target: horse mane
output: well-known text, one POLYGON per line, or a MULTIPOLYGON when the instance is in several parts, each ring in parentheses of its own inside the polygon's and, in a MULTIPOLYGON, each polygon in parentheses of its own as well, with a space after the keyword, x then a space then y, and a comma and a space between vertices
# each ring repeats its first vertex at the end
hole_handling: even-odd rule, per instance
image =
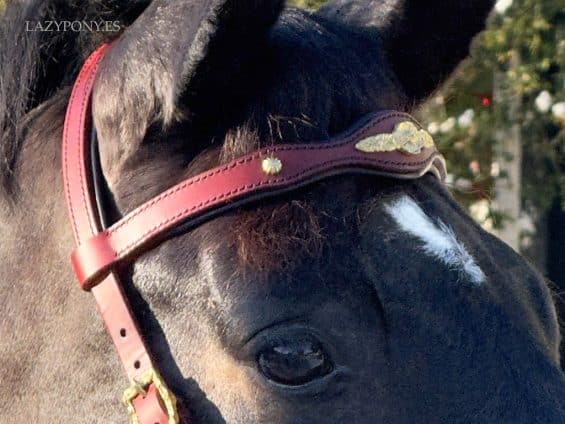
POLYGON ((0 190, 10 193, 13 189, 13 179, 14 169, 25 132, 25 117, 33 110, 72 84, 83 62, 96 46, 106 39, 118 35, 114 32, 64 31, 29 31, 38 23, 69 21, 99 22, 104 21, 119 21, 121 29, 127 27, 145 8, 150 0, 11 0, 0 20, 0 190))

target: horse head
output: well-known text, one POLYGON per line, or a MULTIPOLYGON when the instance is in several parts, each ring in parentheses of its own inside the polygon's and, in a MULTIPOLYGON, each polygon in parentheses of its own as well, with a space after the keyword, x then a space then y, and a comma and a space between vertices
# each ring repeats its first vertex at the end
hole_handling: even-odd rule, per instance
MULTIPOLYGON (((559 327, 551 293, 542 277, 506 245, 480 228, 455 202, 440 181, 430 175, 410 181, 382 177, 354 175, 333 177, 266 201, 250 203, 174 235, 120 271, 126 293, 156 364, 194 423, 357 423, 426 421, 559 422, 565 420, 565 380, 559 364, 559 327)), ((410 112, 441 84, 468 53, 470 41, 482 28, 493 1, 485 0, 439 2, 354 0, 333 0, 314 13, 285 6, 282 0, 153 1, 149 2, 94 2, 84 12, 128 23, 100 64, 92 101, 93 124, 97 132, 101 167, 111 219, 116 220, 175 184, 263 147, 287 143, 320 143, 346 130, 367 114, 386 109, 410 112)), ((72 247, 60 181, 61 156, 57 149, 72 80, 78 65, 101 39, 77 34, 50 39, 37 48, 37 57, 19 59, 46 63, 43 74, 25 74, 36 96, 19 92, 22 125, 5 133, 20 134, 21 146, 3 146, 15 165, 9 178, 17 186, 0 216, 12 229, 0 254, 7 280, 22 289, 0 286, 10 311, 25 313, 20 321, 33 330, 16 338, 0 352, 8 376, 18 369, 17 388, 39 378, 36 389, 6 392, 11 409, 33 421, 119 421, 124 416, 119 401, 123 380, 91 302, 73 286, 68 254, 72 247), (44 391, 67 373, 73 378, 44 391), (18 259, 27 251, 33 268, 18 259), (25 410, 32 398, 40 410, 25 410), (33 345, 43 360, 35 364, 33 345)), ((80 17, 80 7, 52 6, 21 12, 20 23, 34 16, 59 18, 71 12, 80 17)), ((3 73, 7 91, 23 81, 3 73)))

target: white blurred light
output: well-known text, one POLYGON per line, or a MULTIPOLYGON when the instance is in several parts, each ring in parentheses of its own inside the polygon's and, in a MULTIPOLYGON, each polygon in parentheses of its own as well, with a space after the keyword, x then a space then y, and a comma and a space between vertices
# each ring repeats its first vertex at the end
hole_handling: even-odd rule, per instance
POLYGON ((430 134, 436 134, 439 130, 439 125, 437 122, 433 122, 429 124, 427 129, 430 134))
POLYGON ((457 121, 454 117, 451 117, 445 121, 441 124, 439 128, 442 133, 446 133, 451 131, 455 126, 457 121))
POLYGON ((466 128, 470 127, 474 119, 475 115, 475 111, 472 109, 467 109, 460 115, 458 119, 458 123, 461 128, 466 128))
POLYGON ((495 9, 497 13, 502 14, 500 15, 505 14, 508 9, 512 6, 513 2, 513 0, 498 0, 495 5, 495 9))
POLYGON ((553 101, 551 94, 546 90, 544 90, 536 97, 535 102, 536 107, 540 112, 545 113, 549 111, 552 105, 552 101, 553 101))
POLYGON ((490 216, 490 202, 484 199, 476 202, 471 205, 469 209, 470 214, 485 230, 489 231, 493 231, 493 222, 490 216))
POLYGON ((477 221, 482 222, 488 218, 490 213, 490 205, 488 201, 484 199, 482 199, 470 205, 469 211, 472 217, 477 221))
POLYGON ((468 191, 472 189, 473 188, 473 184, 471 180, 464 178, 460 178, 456 179, 455 184, 454 184, 457 189, 464 191, 468 191))
POLYGON ((496 161, 491 164, 491 169, 490 173, 492 177, 496 178, 500 176, 501 169, 500 168, 500 164, 496 161))
POLYGON ((555 104, 554 104, 552 108, 552 113, 557 119, 565 121, 565 102, 559 102, 555 104))
POLYGON ((476 160, 474 160, 470 162, 469 167, 470 171, 475 175, 478 175, 480 172, 480 165, 478 161, 476 160))

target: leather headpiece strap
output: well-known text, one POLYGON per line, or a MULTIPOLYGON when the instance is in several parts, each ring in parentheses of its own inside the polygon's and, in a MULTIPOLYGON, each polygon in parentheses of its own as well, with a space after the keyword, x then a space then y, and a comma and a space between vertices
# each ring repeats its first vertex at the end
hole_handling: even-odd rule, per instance
POLYGON ((110 46, 102 45, 85 63, 74 86, 67 112, 63 140, 63 171, 65 190, 73 230, 78 247, 72 255, 72 261, 81 286, 95 295, 99 309, 131 384, 123 396, 133 423, 148 424, 178 423, 179 419, 175 399, 152 362, 116 273, 119 266, 130 264, 143 253, 171 236, 171 231, 182 225, 183 229, 193 227, 206 220, 245 204, 293 190, 331 176, 346 174, 371 174, 406 179, 416 179, 429 172, 443 180, 445 176, 445 163, 430 137, 409 114, 392 111, 381 112, 366 118, 353 129, 335 138, 320 143, 280 145, 260 150, 191 178, 173 187, 141 206, 107 228, 102 225, 100 210, 95 195, 91 145, 91 97, 98 66, 110 46))

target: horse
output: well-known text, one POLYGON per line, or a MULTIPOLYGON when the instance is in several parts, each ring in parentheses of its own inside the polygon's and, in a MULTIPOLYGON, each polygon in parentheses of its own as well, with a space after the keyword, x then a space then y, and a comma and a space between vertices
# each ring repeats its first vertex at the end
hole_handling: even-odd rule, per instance
MULTIPOLYGON (((100 64, 92 99, 93 125, 97 132, 101 171, 110 218, 115 221, 178 182, 266 146, 322 142, 346 130, 368 114, 383 110, 412 111, 431 94, 467 55, 471 41, 483 27, 493 0, 416 1, 332 0, 315 13, 289 7, 281 0, 88 1, 32 0, 7 4, 0 26, 0 170, 2 185, 0 196, 0 311, 0 410, 3 423, 120 423, 128 420, 120 401, 126 382, 91 297, 77 288, 69 258, 74 243, 65 205, 60 144, 71 87, 85 59, 102 43, 112 39, 112 47, 100 64)), ((560 330, 551 291, 542 276, 508 246, 482 229, 462 210, 439 180, 430 174, 411 180, 365 175, 338 175, 275 197, 242 206, 174 235, 119 271, 124 291, 155 363, 181 406, 182 423, 366 423, 442 422, 565 423, 565 377, 559 365, 560 330)))

